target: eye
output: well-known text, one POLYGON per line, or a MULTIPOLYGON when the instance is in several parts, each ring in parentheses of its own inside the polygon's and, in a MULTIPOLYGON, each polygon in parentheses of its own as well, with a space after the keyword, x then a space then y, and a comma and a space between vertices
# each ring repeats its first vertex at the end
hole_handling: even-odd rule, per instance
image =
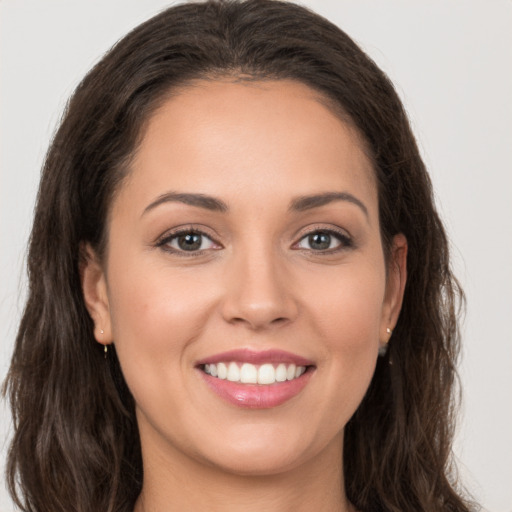
POLYGON ((211 238, 204 233, 194 230, 186 230, 178 232, 166 237, 157 244, 165 250, 172 252, 181 252, 179 253, 187 252, 191 253, 198 252, 210 249, 220 248, 211 238))
POLYGON ((335 250, 343 247, 347 247, 351 245, 351 241, 348 236, 329 230, 317 230, 312 232, 301 238, 297 245, 297 248, 320 252, 335 251, 335 250))

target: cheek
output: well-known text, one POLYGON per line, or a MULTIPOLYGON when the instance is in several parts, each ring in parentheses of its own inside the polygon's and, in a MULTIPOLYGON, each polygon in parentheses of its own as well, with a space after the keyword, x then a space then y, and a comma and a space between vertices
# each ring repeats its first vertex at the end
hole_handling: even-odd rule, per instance
POLYGON ((137 264, 138 270, 131 271, 125 266, 119 266, 109 273, 110 289, 114 291, 109 297, 114 341, 124 375, 133 393, 137 395, 137 388, 161 387, 163 381, 179 386, 178 377, 186 363, 185 358, 188 353, 188 348, 202 333, 210 315, 212 299, 208 293, 208 287, 201 281, 201 289, 198 289, 199 283, 187 276, 172 274, 165 267, 137 264))
MULTIPOLYGON (((375 369, 379 342, 380 322, 385 289, 385 276, 379 265, 357 268, 352 267, 340 268, 335 278, 325 279, 323 283, 324 293, 313 296, 309 299, 312 329, 316 334, 321 352, 318 368, 325 370, 327 381, 322 407, 332 409, 333 423, 340 421, 344 425, 356 410, 368 387, 375 369), (335 402, 328 404, 328 397, 335 402)), ((316 286, 322 284, 322 280, 317 275, 316 286)))
POLYGON ((380 322, 385 290, 385 277, 384 272, 379 270, 380 266, 371 265, 358 268, 351 267, 341 268, 335 273, 325 276, 325 280, 315 279, 316 289, 324 291, 313 295, 308 299, 309 309, 315 317, 315 323, 332 350, 338 350, 357 353, 361 350, 366 350, 368 346, 376 346, 378 342, 380 322))

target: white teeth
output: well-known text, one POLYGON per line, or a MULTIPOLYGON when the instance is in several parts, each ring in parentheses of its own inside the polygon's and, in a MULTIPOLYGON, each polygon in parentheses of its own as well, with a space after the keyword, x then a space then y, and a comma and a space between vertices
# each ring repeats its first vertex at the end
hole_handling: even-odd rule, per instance
POLYGON ((283 364, 279 364, 276 369, 275 380, 278 382, 282 382, 286 381, 287 377, 287 369, 285 365, 283 364))
POLYGON ((232 382, 240 382, 246 384, 254 384, 267 385, 296 379, 306 372, 306 366, 297 366, 294 364, 289 364, 279 363, 276 368, 272 363, 266 363, 258 366, 248 363, 244 363, 240 366, 235 362, 221 362, 217 364, 204 364, 204 372, 220 379, 226 379, 232 382))
POLYGON ((273 384, 275 381, 275 370, 272 364, 263 364, 258 371, 258 384, 273 384))
POLYGON ((244 363, 240 370, 240 381, 243 383, 257 383, 258 379, 258 371, 256 367, 252 364, 244 363))
POLYGON ((227 376, 227 380, 228 380, 232 382, 239 382, 240 380, 240 370, 237 364, 233 362, 231 362, 228 367, 227 376))
MULTIPOLYGON (((221 379, 226 379, 227 377, 227 368, 226 364, 222 363, 220 363, 217 365, 217 370, 218 378, 221 379)), ((212 366, 216 366, 214 365, 210 365, 210 369, 212 366)))

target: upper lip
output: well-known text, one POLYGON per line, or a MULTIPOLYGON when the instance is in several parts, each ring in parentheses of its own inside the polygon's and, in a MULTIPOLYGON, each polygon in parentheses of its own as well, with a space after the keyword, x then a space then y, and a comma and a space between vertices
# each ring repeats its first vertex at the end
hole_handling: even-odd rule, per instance
POLYGON ((277 349, 265 350, 256 350, 245 348, 247 349, 236 349, 212 355, 205 358, 197 362, 198 366, 206 364, 215 364, 221 362, 235 362, 256 364, 273 363, 277 363, 294 364, 298 366, 311 366, 315 364, 312 361, 305 358, 289 352, 277 349))

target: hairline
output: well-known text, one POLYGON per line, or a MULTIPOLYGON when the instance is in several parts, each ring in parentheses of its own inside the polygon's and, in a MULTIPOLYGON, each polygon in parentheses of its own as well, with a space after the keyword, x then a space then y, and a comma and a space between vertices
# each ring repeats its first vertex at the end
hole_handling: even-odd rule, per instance
MULTIPOLYGON (((108 241, 110 237, 110 229, 114 204, 118 195, 133 171, 133 163, 147 131, 148 125, 161 108, 171 99, 192 88, 213 82, 230 84, 253 84, 274 82, 289 82, 305 86, 313 93, 312 98, 328 110, 354 135, 359 148, 367 159, 373 171, 372 175, 369 179, 377 194, 378 207, 380 203, 380 191, 376 160, 368 142, 362 131, 358 128, 350 115, 346 112, 341 103, 319 87, 297 77, 267 73, 248 72, 241 69, 219 69, 205 71, 181 80, 174 84, 169 84, 163 92, 158 93, 146 104, 143 118, 138 127, 136 136, 131 152, 111 171, 118 177, 108 199, 103 231, 99 245, 96 249, 100 259, 104 264, 108 256, 108 241)), ((380 216, 378 222, 381 235, 381 243, 387 264, 389 250, 384 239, 380 216)))

